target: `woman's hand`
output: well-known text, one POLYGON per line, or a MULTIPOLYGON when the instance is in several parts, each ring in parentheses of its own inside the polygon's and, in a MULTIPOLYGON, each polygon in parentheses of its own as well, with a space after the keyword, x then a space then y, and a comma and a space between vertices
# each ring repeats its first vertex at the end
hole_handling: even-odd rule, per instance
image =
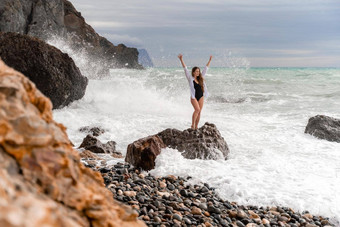
POLYGON ((183 67, 185 68, 186 66, 183 60, 183 55, 181 54, 179 54, 178 57, 180 60, 183 67))

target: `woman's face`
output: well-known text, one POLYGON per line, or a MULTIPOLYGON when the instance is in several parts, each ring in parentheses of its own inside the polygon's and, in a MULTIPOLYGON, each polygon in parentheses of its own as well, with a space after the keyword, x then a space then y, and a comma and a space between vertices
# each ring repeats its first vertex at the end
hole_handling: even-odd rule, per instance
POLYGON ((194 77, 198 77, 200 73, 200 69, 198 67, 194 72, 194 74, 193 72, 194 77))

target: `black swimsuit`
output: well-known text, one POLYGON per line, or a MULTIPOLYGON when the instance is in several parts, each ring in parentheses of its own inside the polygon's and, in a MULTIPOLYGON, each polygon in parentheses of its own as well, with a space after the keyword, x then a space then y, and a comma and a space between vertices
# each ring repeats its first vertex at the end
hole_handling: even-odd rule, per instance
POLYGON ((195 97, 198 102, 203 95, 203 92, 201 86, 197 83, 194 81, 193 80, 195 91, 195 97))

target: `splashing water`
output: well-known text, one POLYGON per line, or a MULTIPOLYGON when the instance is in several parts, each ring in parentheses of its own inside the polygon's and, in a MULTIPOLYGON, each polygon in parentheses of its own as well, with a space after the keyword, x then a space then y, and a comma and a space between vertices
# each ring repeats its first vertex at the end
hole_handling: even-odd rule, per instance
MULTIPOLYGON (((340 220, 340 157, 340 144, 317 139, 303 132, 309 118, 318 114, 323 114, 339 118, 340 94, 338 85, 340 81, 340 69, 254 69, 242 67, 231 68, 210 68, 206 76, 206 82, 211 95, 205 102, 199 127, 207 121, 215 124, 229 145, 230 155, 228 160, 188 160, 183 158, 177 150, 166 148, 156 160, 156 168, 150 172, 155 175, 192 175, 194 181, 203 181, 216 188, 223 198, 243 204, 261 205, 265 206, 278 205, 291 207, 298 211, 309 210, 312 214, 327 216, 340 220)), ((143 71, 127 69, 113 69, 110 76, 100 79, 90 79, 85 97, 60 110, 54 110, 55 119, 67 126, 70 139, 77 147, 86 135, 77 130, 83 126, 100 126, 108 130, 98 138, 103 142, 113 140, 117 142, 117 149, 125 154, 127 145, 137 139, 154 134, 167 128, 175 128, 182 130, 190 127, 193 109, 190 103, 190 93, 182 68, 151 68, 143 71)), ((242 61, 236 64, 248 65, 242 61)))

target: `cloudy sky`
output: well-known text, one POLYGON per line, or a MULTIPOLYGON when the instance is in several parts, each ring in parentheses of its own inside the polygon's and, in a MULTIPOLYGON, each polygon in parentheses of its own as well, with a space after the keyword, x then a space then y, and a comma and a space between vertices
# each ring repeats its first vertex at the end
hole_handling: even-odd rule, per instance
POLYGON ((340 0, 170 0, 124 0, 120 1, 104 0, 70 0, 85 19, 99 34, 107 38, 115 45, 122 43, 130 47, 145 48, 156 66, 179 66, 178 53, 182 53, 188 65, 202 65, 207 61, 210 54, 214 56, 212 66, 227 66, 276 67, 340 67, 340 0))

